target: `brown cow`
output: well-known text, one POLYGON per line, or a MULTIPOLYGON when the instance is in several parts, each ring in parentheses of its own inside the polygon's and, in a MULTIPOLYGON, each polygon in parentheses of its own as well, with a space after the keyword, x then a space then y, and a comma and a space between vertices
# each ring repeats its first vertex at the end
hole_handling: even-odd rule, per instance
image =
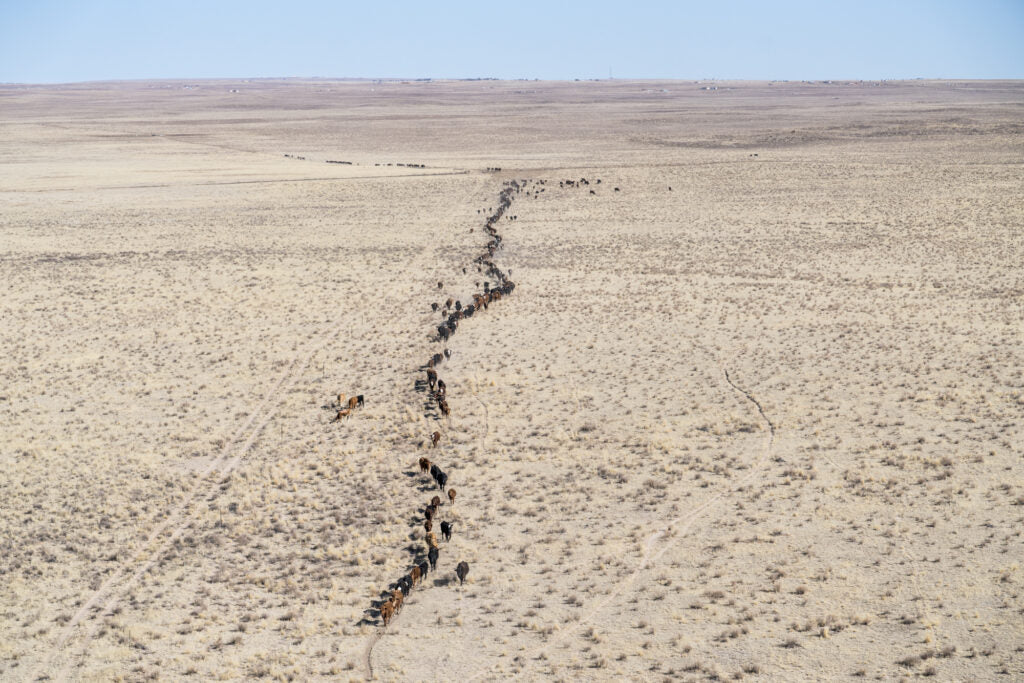
POLYGON ((344 409, 337 412, 336 418, 332 421, 339 421, 350 416, 352 410, 348 409, 344 409))
POLYGON ((426 541, 429 547, 434 548, 438 547, 436 536, 433 532, 427 532, 426 537, 426 541))
POLYGON ((441 399, 439 402, 440 409, 442 414, 446 417, 450 416, 450 409, 448 405, 446 400, 441 399))
POLYGON ((436 506, 429 505, 424 508, 424 513, 426 520, 432 520, 436 516, 437 510, 436 506))
POLYGON ((453 506, 456 498, 456 492, 454 488, 450 488, 448 494, 451 503, 453 506))
POLYGON ((445 308, 451 308, 453 304, 453 299, 449 297, 445 303, 445 308))
POLYGON ((425 457, 421 457, 419 460, 419 464, 421 473, 428 471, 431 465, 431 461, 425 457))
POLYGON ((394 606, 391 601, 387 601, 380 606, 380 613, 383 624, 386 628, 388 625, 394 614, 394 606))
POLYGON ((438 378, 436 372, 433 368, 427 369, 427 376, 431 392, 433 391, 438 378))
POLYGON ((441 506, 441 500, 439 496, 435 495, 432 499, 431 501, 431 505, 436 508, 441 506))
POLYGON ((438 431, 434 431, 431 438, 433 448, 436 447, 441 437, 441 433, 438 431))
POLYGON ((420 582, 421 578, 421 571, 419 567, 415 566, 411 571, 409 576, 413 586, 420 582))
POLYGON ((424 523, 425 532, 429 533, 432 529, 432 523, 431 519, 427 519, 424 523))
POLYGON ((348 407, 350 411, 357 408, 359 404, 359 400, 357 396, 354 396, 348 399, 348 407))
POLYGON ((338 395, 337 400, 339 406, 344 405, 344 404, 346 400, 346 394, 342 393, 338 395))

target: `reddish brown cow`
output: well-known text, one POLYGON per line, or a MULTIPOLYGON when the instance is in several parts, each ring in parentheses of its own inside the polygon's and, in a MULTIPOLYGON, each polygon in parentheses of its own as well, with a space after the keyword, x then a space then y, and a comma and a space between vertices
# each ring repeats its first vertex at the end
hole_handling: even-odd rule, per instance
POLYGON ((431 461, 425 457, 421 457, 419 460, 419 464, 421 472, 427 472, 431 465, 431 461))
POLYGON ((431 505, 436 508, 441 506, 441 500, 439 496, 435 495, 432 499, 431 501, 431 505))
POLYGON ((434 431, 431 438, 433 448, 436 447, 439 442, 442 434, 438 431, 434 431))
POLYGON ((380 613, 383 624, 386 628, 394 615, 395 607, 391 601, 387 601, 380 606, 380 613))
POLYGON ((409 576, 413 586, 420 582, 421 578, 421 571, 419 567, 415 566, 411 571, 409 576))
POLYGON ((424 523, 425 532, 429 533, 432 529, 432 523, 431 519, 427 519, 424 523))
POLYGON ((335 417, 334 421, 339 421, 350 416, 352 410, 348 409, 344 409, 337 412, 336 419, 335 417))
POLYGON ((348 407, 350 411, 354 410, 358 407, 359 403, 358 397, 354 396, 349 399, 348 403, 348 407))
POLYGON ((450 488, 448 492, 448 495, 451 503, 453 506, 456 498, 456 492, 454 488, 450 488))

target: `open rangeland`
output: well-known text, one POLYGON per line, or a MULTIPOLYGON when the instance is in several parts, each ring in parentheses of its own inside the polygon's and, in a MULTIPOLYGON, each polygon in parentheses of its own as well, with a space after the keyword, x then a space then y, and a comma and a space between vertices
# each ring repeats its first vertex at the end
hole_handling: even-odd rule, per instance
POLYGON ((287 80, 111 83, 0 87, 0 676, 8 680, 278 679, 489 680, 885 679, 1010 680, 1024 678, 1024 88, 1020 82, 745 83, 647 82, 437 82, 287 80))

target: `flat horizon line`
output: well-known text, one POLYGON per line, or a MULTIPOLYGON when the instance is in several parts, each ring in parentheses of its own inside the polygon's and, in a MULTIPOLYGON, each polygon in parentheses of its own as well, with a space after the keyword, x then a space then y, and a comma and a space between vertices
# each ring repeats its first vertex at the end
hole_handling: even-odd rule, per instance
POLYGON ((420 77, 298 76, 209 76, 205 77, 157 77, 93 79, 65 81, 0 81, 0 87, 35 87, 104 84, 163 82, 171 83, 232 82, 250 83, 255 81, 268 82, 294 81, 299 82, 309 81, 367 83, 478 82, 482 81, 508 83, 654 82, 663 83, 790 83, 823 84, 938 82, 1011 82, 1024 81, 1024 77, 953 77, 807 78, 765 78, 667 77, 532 78, 471 77, 420 77))

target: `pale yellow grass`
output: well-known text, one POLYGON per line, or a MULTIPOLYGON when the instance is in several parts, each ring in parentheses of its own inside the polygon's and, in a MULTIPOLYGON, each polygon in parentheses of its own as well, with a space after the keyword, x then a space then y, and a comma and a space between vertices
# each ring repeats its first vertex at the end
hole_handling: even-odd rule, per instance
POLYGON ((423 541, 419 508, 434 494, 415 462, 426 453, 448 472, 459 499, 442 517, 458 521, 438 566, 368 655, 381 680, 623 680, 880 678, 1009 679, 1024 677, 1022 416, 1024 396, 1020 263, 1024 262, 1023 87, 1019 83, 731 84, 709 93, 693 83, 382 83, 271 81, 131 84, 5 88, 0 142, 1 355, 0 677, 279 679, 361 679, 378 620, 371 602, 409 567, 423 541), (517 284, 514 295, 461 324, 439 373, 449 386, 452 423, 439 423, 414 385, 436 344, 430 303, 478 291, 473 262, 487 240, 480 227, 506 179, 546 179, 546 192, 516 197, 497 259, 517 284), (368 397, 351 419, 331 425, 330 399, 340 392, 368 397), (472 567, 465 587, 453 575, 459 559, 472 567), (559 180, 584 178, 590 186, 560 189, 559 180), (435 428, 444 434, 437 450, 426 449, 435 428))

